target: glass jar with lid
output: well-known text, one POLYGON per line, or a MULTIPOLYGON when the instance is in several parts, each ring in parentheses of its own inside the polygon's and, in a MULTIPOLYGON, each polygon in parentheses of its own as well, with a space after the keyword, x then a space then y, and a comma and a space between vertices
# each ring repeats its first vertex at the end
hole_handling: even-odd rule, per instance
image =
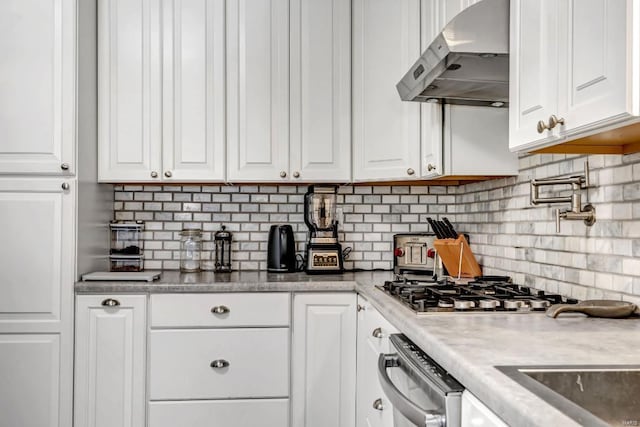
POLYGON ((202 245, 202 233, 201 229, 183 229, 180 234, 181 238, 180 251, 180 270, 183 272, 200 272, 200 264, 202 245))

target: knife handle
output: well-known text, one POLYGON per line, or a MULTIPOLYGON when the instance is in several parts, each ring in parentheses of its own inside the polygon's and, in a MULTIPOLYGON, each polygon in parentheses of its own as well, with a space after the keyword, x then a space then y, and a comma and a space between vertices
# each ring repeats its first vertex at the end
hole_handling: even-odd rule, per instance
POLYGON ((432 218, 428 217, 426 218, 432 230, 436 235, 436 236, 438 239, 442 239, 443 238, 440 232, 432 218))
POLYGON ((452 234, 452 238, 457 238, 459 234, 458 233, 453 226, 449 220, 445 217, 443 217, 442 220, 448 229, 451 233, 452 234))

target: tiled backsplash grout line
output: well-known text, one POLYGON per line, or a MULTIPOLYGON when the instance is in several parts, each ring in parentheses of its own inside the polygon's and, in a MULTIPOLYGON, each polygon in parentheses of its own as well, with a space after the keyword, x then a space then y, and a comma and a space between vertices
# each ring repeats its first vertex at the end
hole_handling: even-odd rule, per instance
MULTIPOLYGON (((177 269, 179 265, 179 233, 182 228, 203 228, 204 266, 210 269, 214 234, 223 223, 233 234, 232 255, 234 269, 249 270, 266 269, 266 254, 268 231, 272 224, 288 223, 293 226, 298 252, 303 253, 307 237, 303 201, 308 186, 239 185, 235 186, 205 185, 201 186, 189 185, 181 186, 115 185, 115 220, 142 220, 146 222, 145 267, 149 269, 177 269)), ((344 223, 339 227, 342 246, 354 248, 344 266, 348 269, 392 269, 392 237, 394 233, 427 231, 426 219, 428 215, 450 214, 455 200, 455 187, 402 186, 343 186, 339 188, 338 205, 343 211, 344 223)))
MULTIPOLYGON (((640 153, 629 155, 594 155, 590 156, 545 154, 521 156, 519 176, 451 187, 439 186, 340 186, 338 204, 345 214, 340 235, 343 246, 353 248, 345 268, 392 268, 392 237, 394 233, 428 231, 426 217, 449 217, 459 230, 471 234, 471 245, 486 274, 511 274, 517 282, 581 298, 640 299, 640 153), (592 188, 583 191, 583 202, 595 204, 597 221, 593 227, 587 227, 580 221, 562 221, 560 234, 555 233, 554 208, 567 209, 568 205, 530 205, 529 179, 582 174, 583 164, 586 158, 590 161, 592 188)), ((177 269, 179 265, 179 232, 183 227, 204 229, 204 261, 210 260, 213 235, 223 223, 233 232, 233 268, 245 270, 266 269, 267 232, 273 223, 290 223, 294 229, 298 252, 304 251, 308 231, 303 219, 303 199, 307 186, 280 185, 164 185, 115 185, 114 215, 116 219, 146 221, 145 264, 148 269, 177 269)), ((549 189, 567 195, 563 187, 549 189)))

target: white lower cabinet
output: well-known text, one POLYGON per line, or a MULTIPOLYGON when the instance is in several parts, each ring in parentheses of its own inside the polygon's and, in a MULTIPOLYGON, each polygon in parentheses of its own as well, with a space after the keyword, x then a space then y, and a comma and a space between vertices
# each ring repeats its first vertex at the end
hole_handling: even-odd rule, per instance
POLYGON ((461 427, 509 427, 501 419, 472 394, 469 391, 465 390, 462 395, 461 427))
POLYGON ((0 268, 2 275, 0 282, 0 382, 0 426, 68 427, 72 422, 73 334, 73 289, 75 262, 75 209, 76 191, 75 180, 59 178, 0 178, 0 221, 4 226, 0 232, 0 268))
POLYGON ((145 425, 146 335, 146 295, 80 295, 76 299, 75 413, 74 418, 75 427, 139 427, 145 425))
POLYGON ((150 387, 149 396, 151 400, 188 399, 222 399, 260 397, 287 397, 289 386, 289 328, 259 328, 258 329, 178 330, 155 330, 151 332, 150 343, 150 387))
POLYGON ((377 364, 380 353, 389 353, 389 335, 398 331, 364 298, 358 295, 357 360, 356 403, 356 427, 393 427, 393 408, 387 399, 378 381, 378 368, 377 364))
POLYGON ((149 427, 200 427, 209 426, 232 427, 247 427, 251 426, 270 427, 284 427, 288 426, 289 407, 287 399, 253 399, 249 400, 209 401, 191 401, 151 402, 149 406, 149 427))
POLYGON ((356 295, 352 293, 302 293, 294 295, 293 304, 292 365, 292 391, 291 395, 292 415, 291 427, 351 427, 355 425, 355 389, 356 355, 356 295))
POLYGON ((0 426, 63 426, 58 420, 58 415, 61 409, 59 403, 60 369, 60 334, 8 334, 0 336, 0 376, 2 383, 0 390, 0 426))
POLYGON ((285 427, 289 426, 290 348, 290 293, 266 293, 159 294, 150 295, 149 361, 148 378, 149 419, 148 427, 198 427, 211 426, 240 427, 248 426, 285 427))

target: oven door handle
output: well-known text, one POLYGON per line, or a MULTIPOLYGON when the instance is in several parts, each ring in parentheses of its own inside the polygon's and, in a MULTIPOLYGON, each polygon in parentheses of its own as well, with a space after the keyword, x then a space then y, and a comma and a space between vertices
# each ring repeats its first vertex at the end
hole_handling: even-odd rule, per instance
POLYGON ((402 393, 393 383, 389 377, 387 372, 387 368, 399 367, 399 359, 397 354, 380 354, 378 360, 378 375, 381 386, 385 394, 396 410, 417 426, 423 427, 446 427, 446 416, 440 412, 422 409, 402 393))

